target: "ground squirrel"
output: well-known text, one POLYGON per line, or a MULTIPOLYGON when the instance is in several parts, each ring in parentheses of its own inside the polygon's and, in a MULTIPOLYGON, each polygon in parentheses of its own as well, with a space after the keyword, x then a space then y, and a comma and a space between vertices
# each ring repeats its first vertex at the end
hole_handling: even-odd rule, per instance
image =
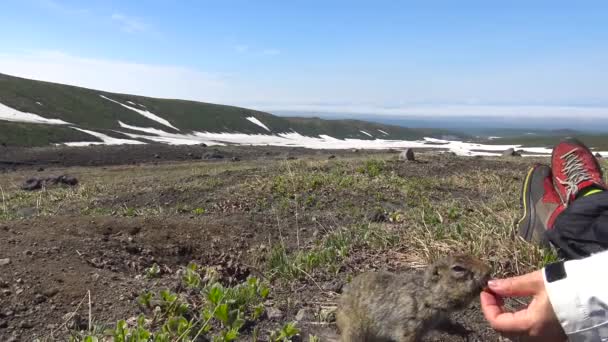
POLYGON ((478 295, 489 279, 490 268, 478 259, 465 255, 456 255, 443 258, 428 267, 424 274, 418 273, 397 274, 386 272, 370 272, 359 275, 352 282, 346 286, 339 302, 336 318, 342 342, 387 341, 406 342, 417 341, 430 329, 455 327, 449 320, 448 313, 465 308, 478 295))

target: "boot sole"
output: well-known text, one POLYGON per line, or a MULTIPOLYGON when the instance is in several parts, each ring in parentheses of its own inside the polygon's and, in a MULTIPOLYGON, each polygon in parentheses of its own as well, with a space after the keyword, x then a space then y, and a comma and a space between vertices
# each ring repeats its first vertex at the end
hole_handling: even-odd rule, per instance
POLYGON ((527 241, 531 241, 533 233, 531 228, 535 225, 531 222, 535 215, 535 211, 534 206, 532 203, 531 193, 530 189, 532 176, 533 176, 534 172, 540 165, 534 165, 528 172, 522 186, 521 192, 520 203, 523 213, 522 217, 518 223, 518 233, 523 239, 527 241))

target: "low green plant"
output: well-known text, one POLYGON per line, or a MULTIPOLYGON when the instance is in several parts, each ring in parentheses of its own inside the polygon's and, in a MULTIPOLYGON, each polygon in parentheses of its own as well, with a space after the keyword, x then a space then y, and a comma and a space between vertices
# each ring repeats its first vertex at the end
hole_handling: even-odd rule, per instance
POLYGON ((319 337, 315 335, 311 335, 313 334, 309 335, 309 342, 319 342, 321 341, 319 337))
POLYGON ((370 159, 365 162, 365 164, 357 169, 357 172, 366 174, 371 177, 377 177, 384 171, 386 164, 384 161, 375 159, 370 159))
POLYGON ((286 342, 290 341, 300 333, 299 329, 296 326, 296 322, 290 322, 283 325, 279 330, 271 332, 270 337, 270 341, 277 342, 286 342))
POLYGON ((394 245, 398 240, 398 236, 383 229, 379 226, 366 224, 352 226, 348 228, 338 229, 324 236, 314 247, 304 250, 300 250, 290 253, 283 244, 277 244, 269 251, 268 262, 268 266, 272 274, 288 280, 303 278, 318 269, 324 269, 332 273, 336 273, 340 268, 342 261, 347 258, 351 250, 356 247, 365 247, 384 248, 394 245))
POLYGON ((192 210, 192 214, 197 215, 197 216, 204 215, 206 212, 207 211, 203 208, 196 208, 192 210))
POLYGON ((138 216, 138 213, 136 209, 132 207, 129 207, 125 206, 123 210, 123 216, 129 217, 133 217, 138 216))
POLYGON ((145 274, 147 278, 156 278, 160 276, 160 272, 161 272, 160 268, 158 264, 154 263, 154 264, 145 270, 145 274))
MULTIPOLYGON (((167 342, 171 341, 186 342, 198 341, 200 338, 216 342, 228 342, 236 340, 241 336, 241 331, 246 322, 255 322, 261 318, 265 310, 263 303, 270 294, 270 290, 267 284, 254 277, 234 286, 225 286, 217 281, 217 273, 212 269, 200 269, 198 265, 192 263, 181 270, 183 286, 189 290, 188 297, 165 289, 157 293, 144 292, 137 298, 143 312, 134 324, 128 324, 126 320, 119 320, 115 326, 107 330, 102 334, 91 334, 73 341, 97 341, 102 337, 111 338, 116 342, 167 342), (203 277, 200 272, 205 272, 203 277)), ((274 341, 286 341, 298 333, 294 325, 286 325, 277 332, 274 341)))

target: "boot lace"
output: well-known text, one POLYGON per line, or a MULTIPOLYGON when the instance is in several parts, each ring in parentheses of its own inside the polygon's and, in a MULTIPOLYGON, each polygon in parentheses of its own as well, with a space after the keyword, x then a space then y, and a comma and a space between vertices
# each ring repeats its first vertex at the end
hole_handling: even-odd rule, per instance
POLYGON ((564 205, 567 204, 569 198, 576 195, 579 191, 578 186, 579 183, 593 179, 585 167, 582 160, 577 155, 575 152, 579 149, 574 147, 574 149, 564 154, 559 158, 564 161, 563 172, 566 175, 565 179, 556 178, 559 182, 567 188, 567 194, 564 205))

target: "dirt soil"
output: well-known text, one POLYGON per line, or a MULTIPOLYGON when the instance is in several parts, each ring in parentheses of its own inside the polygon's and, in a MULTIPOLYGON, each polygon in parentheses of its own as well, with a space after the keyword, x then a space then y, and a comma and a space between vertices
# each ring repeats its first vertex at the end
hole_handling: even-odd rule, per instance
MULTIPOLYGON (((137 316, 141 311, 135 299, 143 290, 167 288, 180 291, 177 270, 193 260, 202 265, 219 267, 224 283, 236 283, 252 275, 273 281, 273 288, 267 305, 281 310, 281 315, 261 323, 262 329, 270 329, 292 320, 306 308, 314 311, 333 306, 342 286, 353 274, 369 269, 416 272, 407 261, 408 241, 403 241, 396 247, 376 251, 363 249, 347 256, 337 273, 320 272, 291 281, 272 280, 264 268, 267 250, 280 239, 290 246, 313 246, 325 228, 350 225, 370 215, 366 208, 381 205, 386 208, 399 207, 408 199, 386 188, 385 198, 347 188, 333 194, 311 192, 318 206, 301 212, 291 207, 281 208, 275 193, 281 172, 298 161, 331 171, 332 165, 381 157, 392 176, 407 179, 445 179, 472 172, 500 173, 512 183, 518 183, 528 163, 503 159, 464 158, 435 154, 423 154, 419 162, 405 163, 396 160, 396 151, 327 151, 266 147, 176 147, 161 145, 107 147, 16 149, 0 150, 0 182, 4 217, 0 223, 0 259, 9 259, 8 264, 0 264, 0 341, 28 341, 38 338, 65 340, 72 330, 87 329, 89 310, 95 322, 112 324, 120 319, 137 316), (29 177, 68 174, 79 178, 77 189, 45 189, 32 193, 19 190, 19 185, 29 177), (161 266, 161 278, 151 279, 141 276, 154 262, 161 266), (205 215, 193 214, 198 207, 205 208, 205 215), (354 206, 365 209, 351 215, 354 206), (69 319, 70 313, 77 313, 76 318, 69 319)), ((433 333, 427 341, 498 341, 499 337, 489 327, 480 313, 478 303, 453 317, 472 332, 465 337, 433 333)), ((488 195, 474 186, 454 182, 447 185, 438 184, 429 198, 447 196, 452 200, 478 200, 488 195)), ((298 324, 303 333, 322 335, 336 331, 332 323, 302 320, 298 324)))

